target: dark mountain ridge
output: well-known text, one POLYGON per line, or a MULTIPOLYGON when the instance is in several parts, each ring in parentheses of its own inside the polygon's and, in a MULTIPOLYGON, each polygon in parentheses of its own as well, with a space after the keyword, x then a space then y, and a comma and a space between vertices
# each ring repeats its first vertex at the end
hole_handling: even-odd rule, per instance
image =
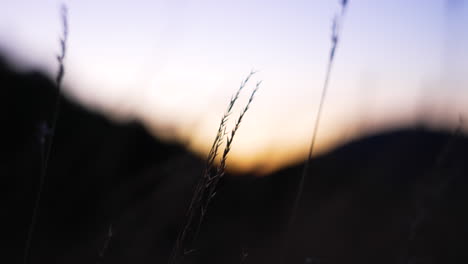
MULTIPOLYGON (((285 168, 262 178, 246 175, 228 176, 222 181, 217 195, 210 207, 192 251, 184 259, 184 263, 242 263, 243 256, 247 256, 243 263, 278 263, 283 257, 286 263, 403 263, 458 263, 467 262, 468 220, 465 212, 467 201, 467 137, 456 133, 432 132, 419 129, 406 129, 382 133, 349 143, 312 161, 294 223, 288 225, 303 164, 285 168)), ((179 145, 158 141, 137 123, 116 124, 63 97, 31 251, 29 263, 166 263, 181 224, 197 178, 201 176, 204 162, 179 145)), ((20 263, 38 187, 43 153, 43 143, 48 134, 55 102, 56 88, 49 79, 38 73, 19 74, 0 59, 0 79, 2 94, 0 135, 3 140, 0 163, 0 176, 2 180, 2 223, 0 227, 4 244, 0 259, 5 263, 20 263)))

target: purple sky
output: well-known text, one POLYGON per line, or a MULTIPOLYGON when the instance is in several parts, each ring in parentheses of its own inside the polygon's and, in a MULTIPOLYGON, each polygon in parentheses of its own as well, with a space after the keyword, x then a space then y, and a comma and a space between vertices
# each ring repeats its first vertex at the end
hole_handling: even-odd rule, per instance
MULTIPOLYGON (((258 80, 263 80, 262 86, 239 131, 231 156, 233 164, 245 167, 263 166, 270 167, 302 157, 307 150, 323 81, 330 44, 331 18, 338 11, 339 1, 249 0, 228 1, 216 0, 114 1, 66 0, 69 10, 69 38, 65 80, 68 95, 115 118, 139 118, 157 134, 191 142, 190 147, 198 152, 205 152, 213 139, 220 118, 231 95, 251 69, 259 70, 249 88, 258 80)), ((463 0, 351 0, 346 15, 318 138, 319 152, 366 131, 418 121, 455 128, 459 115, 468 116, 467 102, 468 64, 468 2, 463 0)), ((26 69, 38 67, 52 75, 56 70, 55 54, 59 51, 58 40, 60 32, 59 1, 7 0, 0 9, 0 47, 26 69)), ((245 103, 248 90, 239 103, 245 103)))

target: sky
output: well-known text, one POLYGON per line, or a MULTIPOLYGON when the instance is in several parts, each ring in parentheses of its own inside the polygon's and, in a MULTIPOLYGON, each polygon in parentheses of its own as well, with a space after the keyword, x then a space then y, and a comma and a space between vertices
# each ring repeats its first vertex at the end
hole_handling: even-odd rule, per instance
MULTIPOLYGON (((115 120, 138 119, 157 136, 186 143, 195 152, 205 155, 212 143, 222 116, 231 96, 251 70, 258 70, 242 94, 230 124, 236 118, 257 81, 263 82, 234 140, 228 166, 232 169, 266 171, 304 159, 308 149, 324 80, 331 43, 331 19, 339 10, 340 1, 328 0, 180 0, 114 1, 69 0, 64 2, 68 8, 69 34, 65 64, 64 91, 67 96, 115 120)), ((460 118, 468 117, 468 89, 468 0, 350 0, 343 23, 317 138, 316 154, 324 153, 347 141, 376 131, 400 126, 420 124, 452 130, 461 125, 460 118)), ((5 0, 0 11, 0 51, 7 54, 21 70, 39 69, 54 77, 58 67, 55 57, 59 51, 59 38, 61 34, 60 1, 5 0)))

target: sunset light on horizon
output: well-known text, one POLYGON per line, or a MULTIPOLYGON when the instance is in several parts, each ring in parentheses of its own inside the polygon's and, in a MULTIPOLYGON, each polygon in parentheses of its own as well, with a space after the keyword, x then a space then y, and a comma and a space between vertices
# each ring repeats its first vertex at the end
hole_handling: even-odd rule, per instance
MULTIPOLYGON (((304 160, 308 150, 330 51, 332 19, 339 10, 339 1, 270 1, 264 0, 218 1, 214 0, 118 1, 65 0, 69 14, 69 37, 65 62, 64 91, 67 96, 118 121, 138 119, 157 136, 187 144, 190 149, 203 156, 210 150, 219 122, 231 97, 251 70, 257 71, 245 88, 230 120, 228 128, 232 126, 257 81, 263 82, 236 135, 229 161, 232 170, 264 172, 304 160)), ((459 125, 467 132, 468 126, 459 120, 468 120, 468 29, 468 2, 463 0, 403 0, 387 1, 351 0, 345 15, 317 138, 317 155, 362 135, 386 129, 423 125, 436 129, 454 130, 459 125)), ((52 78, 56 75, 61 26, 59 8, 62 1, 7 0, 0 10, 0 55, 10 60, 21 70, 41 70, 52 78)))

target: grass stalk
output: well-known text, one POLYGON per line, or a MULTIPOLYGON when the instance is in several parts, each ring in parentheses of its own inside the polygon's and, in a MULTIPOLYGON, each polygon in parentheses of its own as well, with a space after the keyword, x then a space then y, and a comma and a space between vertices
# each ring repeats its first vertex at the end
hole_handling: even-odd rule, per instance
POLYGON ((105 255, 108 250, 110 243, 114 235, 113 227, 112 224, 110 224, 106 235, 106 238, 102 247, 100 251, 99 252, 98 259, 96 263, 96 264, 100 264, 103 262, 104 258, 105 255))
POLYGON ((415 212, 410 221, 408 236, 406 238, 406 243, 403 247, 403 251, 401 255, 401 259, 399 263, 404 264, 408 264, 413 263, 416 259, 416 257, 412 251, 411 248, 416 241, 417 235, 425 221, 429 218, 437 203, 441 201, 444 194, 446 193, 450 183, 456 176, 456 174, 445 174, 442 170, 444 166, 450 159, 451 152, 456 145, 457 141, 462 133, 462 126, 463 122, 460 117, 459 125, 442 147, 437 156, 432 168, 428 173, 429 182, 426 184, 425 189, 421 191, 420 197, 417 196, 414 204, 415 212))
POLYGON ((330 49, 325 78, 322 88, 319 104, 313 128, 311 141, 307 158, 304 164, 300 178, 298 188, 293 202, 293 206, 290 217, 287 224, 284 244, 279 262, 283 264, 286 256, 290 230, 295 221, 297 211, 303 191, 306 176, 307 176, 315 144, 323 110, 329 84, 329 82, 340 37, 341 28, 348 2, 347 0, 340 0, 340 11, 334 17, 332 21, 331 49, 330 49))
POLYGON ((185 249, 186 244, 193 242, 197 236, 209 205, 211 201, 216 194, 217 186, 219 182, 225 174, 226 164, 227 158, 231 148, 233 140, 244 116, 248 110, 253 99, 260 86, 261 82, 258 82, 251 94, 249 100, 241 113, 229 135, 227 133, 226 125, 228 120, 232 113, 233 108, 239 97, 240 93, 245 87, 251 78, 256 72, 252 70, 242 82, 236 93, 232 96, 227 108, 221 119, 216 136, 208 155, 203 175, 199 180, 196 187, 186 214, 186 220, 184 225, 176 240, 174 247, 169 260, 169 264, 178 263, 180 258, 194 251, 194 249, 185 249), (227 142, 221 157, 220 163, 216 168, 215 163, 216 158, 219 154, 220 148, 225 140, 227 142))
POLYGON ((37 192, 32 216, 28 230, 23 256, 23 263, 25 264, 28 262, 34 231, 39 213, 42 194, 44 187, 50 155, 53 143, 53 139, 60 110, 61 87, 64 74, 64 61, 66 53, 66 46, 68 38, 68 11, 66 5, 62 3, 61 9, 62 35, 60 39, 60 46, 61 48, 60 53, 57 57, 58 65, 59 67, 55 81, 57 86, 55 104, 50 128, 44 123, 39 132, 41 152, 41 168, 39 184, 37 192))

